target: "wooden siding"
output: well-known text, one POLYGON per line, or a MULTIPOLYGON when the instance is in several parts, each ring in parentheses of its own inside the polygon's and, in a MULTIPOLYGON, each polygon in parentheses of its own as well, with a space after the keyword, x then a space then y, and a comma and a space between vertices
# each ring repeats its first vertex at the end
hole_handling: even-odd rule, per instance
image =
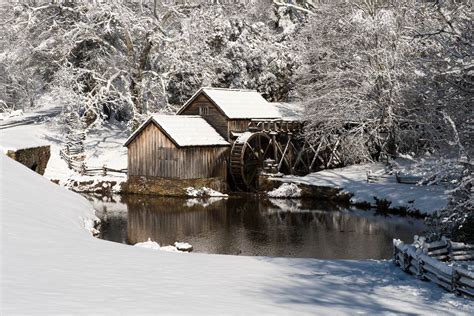
POLYGON ((248 131, 248 126, 251 121, 252 120, 246 119, 242 119, 244 120, 229 120, 228 123, 228 138, 226 139, 230 139, 230 133, 233 132, 243 132, 248 131))
POLYGON ((221 136, 228 140, 228 130, 227 119, 225 115, 204 95, 200 95, 179 115, 200 115, 199 111, 199 107, 204 106, 208 106, 209 110, 207 115, 202 116, 210 125, 214 127, 221 136))
POLYGON ((215 177, 226 179, 227 169, 226 162, 229 148, 221 146, 197 147, 186 147, 178 148, 169 139, 155 124, 151 123, 128 145, 128 174, 131 176, 141 176, 158 177, 176 179, 193 179, 215 177))

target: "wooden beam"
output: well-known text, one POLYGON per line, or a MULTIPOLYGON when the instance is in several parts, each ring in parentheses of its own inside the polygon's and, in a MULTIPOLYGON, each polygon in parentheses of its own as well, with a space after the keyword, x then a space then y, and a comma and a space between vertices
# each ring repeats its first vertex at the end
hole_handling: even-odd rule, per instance
MULTIPOLYGON (((305 141, 303 145, 303 146, 298 153, 297 158, 295 161, 295 165, 294 163, 292 172, 294 172, 299 161, 301 161, 304 165, 304 161, 301 159, 305 149, 307 143, 305 141)), ((306 168, 306 165, 305 166, 306 168)))
MULTIPOLYGON (((289 136, 288 139, 288 141, 282 154, 282 158, 279 163, 278 166, 278 170, 280 170, 281 166, 286 155, 290 144, 291 142, 291 136, 289 136)), ((291 164, 287 159, 287 163, 290 170, 291 170, 291 164)))
MULTIPOLYGON (((322 145, 322 142, 319 142, 318 146, 315 152, 314 152, 315 154, 313 158, 309 167, 309 171, 311 171, 317 158, 318 158, 321 160, 321 158, 319 158, 319 155, 320 150, 322 145)), ((309 145, 312 147, 310 143, 309 145)))
MULTIPOLYGON (((289 163, 283 152, 283 150, 278 142, 277 141, 276 146, 278 150, 281 154, 282 156, 281 155, 282 159, 281 157, 282 162, 284 159, 286 163, 289 168, 291 168, 289 163)), ((279 162, 279 168, 281 164, 279 162)), ((280 171, 280 169, 277 170, 280 171)))
POLYGON ((276 135, 274 134, 272 134, 272 139, 274 150, 274 157, 275 161, 278 161, 278 150, 277 146, 276 135))

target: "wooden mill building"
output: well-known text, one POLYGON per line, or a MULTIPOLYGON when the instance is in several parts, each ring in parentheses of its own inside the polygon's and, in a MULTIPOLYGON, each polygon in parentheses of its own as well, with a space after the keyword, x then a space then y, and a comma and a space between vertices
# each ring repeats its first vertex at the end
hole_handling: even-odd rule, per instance
POLYGON ((152 115, 130 136, 125 145, 128 149, 128 178, 126 192, 171 195, 183 195, 187 186, 200 187, 206 186, 221 191, 227 190, 228 179, 232 178, 232 183, 244 188, 255 181, 255 177, 262 168, 264 161, 284 157, 287 166, 295 155, 291 151, 289 134, 294 130, 290 121, 282 118, 280 104, 267 102, 257 91, 214 88, 200 88, 178 111, 175 115, 152 115), (269 125, 277 131, 270 135, 269 125), (277 140, 276 134, 283 135, 277 140), (277 142, 284 142, 280 146, 277 142))
POLYGON ((129 137, 125 144, 128 149, 128 163, 129 191, 137 193, 137 188, 146 186, 155 188, 143 188, 145 191, 139 193, 167 193, 167 195, 180 195, 185 187, 198 185, 212 187, 216 189, 225 190, 227 179, 227 159, 230 144, 211 126, 201 116, 152 115, 129 137), (176 186, 176 190, 171 189, 176 186))
POLYGON ((275 105, 265 100, 258 91, 250 90, 224 89, 220 88, 200 88, 184 105, 177 113, 177 115, 200 115, 212 126, 218 131, 221 136, 228 140, 235 138, 236 134, 247 130, 249 124, 252 119, 281 119, 282 116, 275 105))

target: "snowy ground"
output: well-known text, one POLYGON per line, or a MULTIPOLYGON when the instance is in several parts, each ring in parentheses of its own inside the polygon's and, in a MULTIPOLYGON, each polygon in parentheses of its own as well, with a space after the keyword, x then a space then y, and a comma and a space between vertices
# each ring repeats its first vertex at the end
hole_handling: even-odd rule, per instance
POLYGON ((418 210, 422 213, 430 214, 437 211, 445 208, 448 204, 449 195, 447 190, 443 185, 421 186, 397 183, 396 179, 394 175, 384 177, 374 183, 367 183, 367 171, 371 170, 375 174, 384 172, 385 167, 382 163, 374 163, 373 164, 353 165, 344 168, 325 170, 310 174, 302 177, 294 176, 286 176, 272 179, 284 182, 299 183, 309 185, 341 188, 343 192, 349 193, 353 194, 352 202, 367 202, 374 206, 376 202, 375 197, 380 200, 384 199, 391 202, 390 208, 406 207, 411 210, 418 210))
POLYGON ((0 129, 4 129, 10 127, 36 123, 46 121, 53 117, 57 115, 61 112, 61 107, 54 104, 57 103, 51 102, 43 102, 39 108, 32 111, 23 112, 22 110, 17 110, 8 112, 4 112, 0 113, 0 129))
MULTIPOLYGON (((104 181, 115 181, 120 183, 126 180, 126 174, 113 173, 104 177, 102 176, 82 176, 78 173, 68 168, 64 160, 60 158, 59 152, 64 145, 64 136, 55 123, 51 119, 51 114, 49 108, 43 109, 43 108, 35 112, 27 113, 0 121, 0 151, 5 152, 10 149, 16 149, 49 145, 51 146, 51 156, 46 169, 44 176, 52 180, 57 180, 61 184, 67 186, 74 182, 78 182, 93 181, 97 182, 104 181)), ((89 131, 86 135, 86 139, 84 143, 84 147, 86 158, 85 162, 89 168, 100 168, 105 165, 110 168, 117 169, 123 169, 127 167, 127 150, 123 145, 129 133, 125 126, 118 124, 112 124, 89 131)), ((54 114, 57 108, 52 108, 54 114)))
POLYGON ((164 313, 199 314, 379 314, 473 315, 474 305, 466 299, 453 295, 430 283, 421 281, 401 271, 388 261, 335 261, 303 259, 252 257, 171 253, 129 246, 97 239, 91 236, 84 224, 84 219, 95 219, 90 203, 82 197, 54 184, 23 166, 0 154, 1 264, 1 314, 114 314, 118 313, 131 315, 164 313))

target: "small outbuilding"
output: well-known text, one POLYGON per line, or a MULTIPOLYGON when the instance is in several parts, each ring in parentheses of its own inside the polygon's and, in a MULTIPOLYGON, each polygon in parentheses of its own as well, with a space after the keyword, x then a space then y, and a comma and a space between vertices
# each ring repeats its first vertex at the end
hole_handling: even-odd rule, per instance
POLYGON ((277 107, 263 98, 261 94, 254 90, 231 89, 215 88, 201 88, 178 110, 177 115, 183 116, 192 115, 200 115, 219 132, 219 134, 227 140, 234 139, 234 134, 246 131, 251 120, 254 119, 281 119, 282 116, 277 107))
POLYGON ((216 190, 225 191, 227 184, 227 159, 230 144, 209 124, 201 116, 152 115, 129 137, 124 146, 128 148, 128 179, 126 191, 133 193, 149 193, 167 195, 183 195, 185 188, 191 186, 198 187, 207 186, 216 190))

